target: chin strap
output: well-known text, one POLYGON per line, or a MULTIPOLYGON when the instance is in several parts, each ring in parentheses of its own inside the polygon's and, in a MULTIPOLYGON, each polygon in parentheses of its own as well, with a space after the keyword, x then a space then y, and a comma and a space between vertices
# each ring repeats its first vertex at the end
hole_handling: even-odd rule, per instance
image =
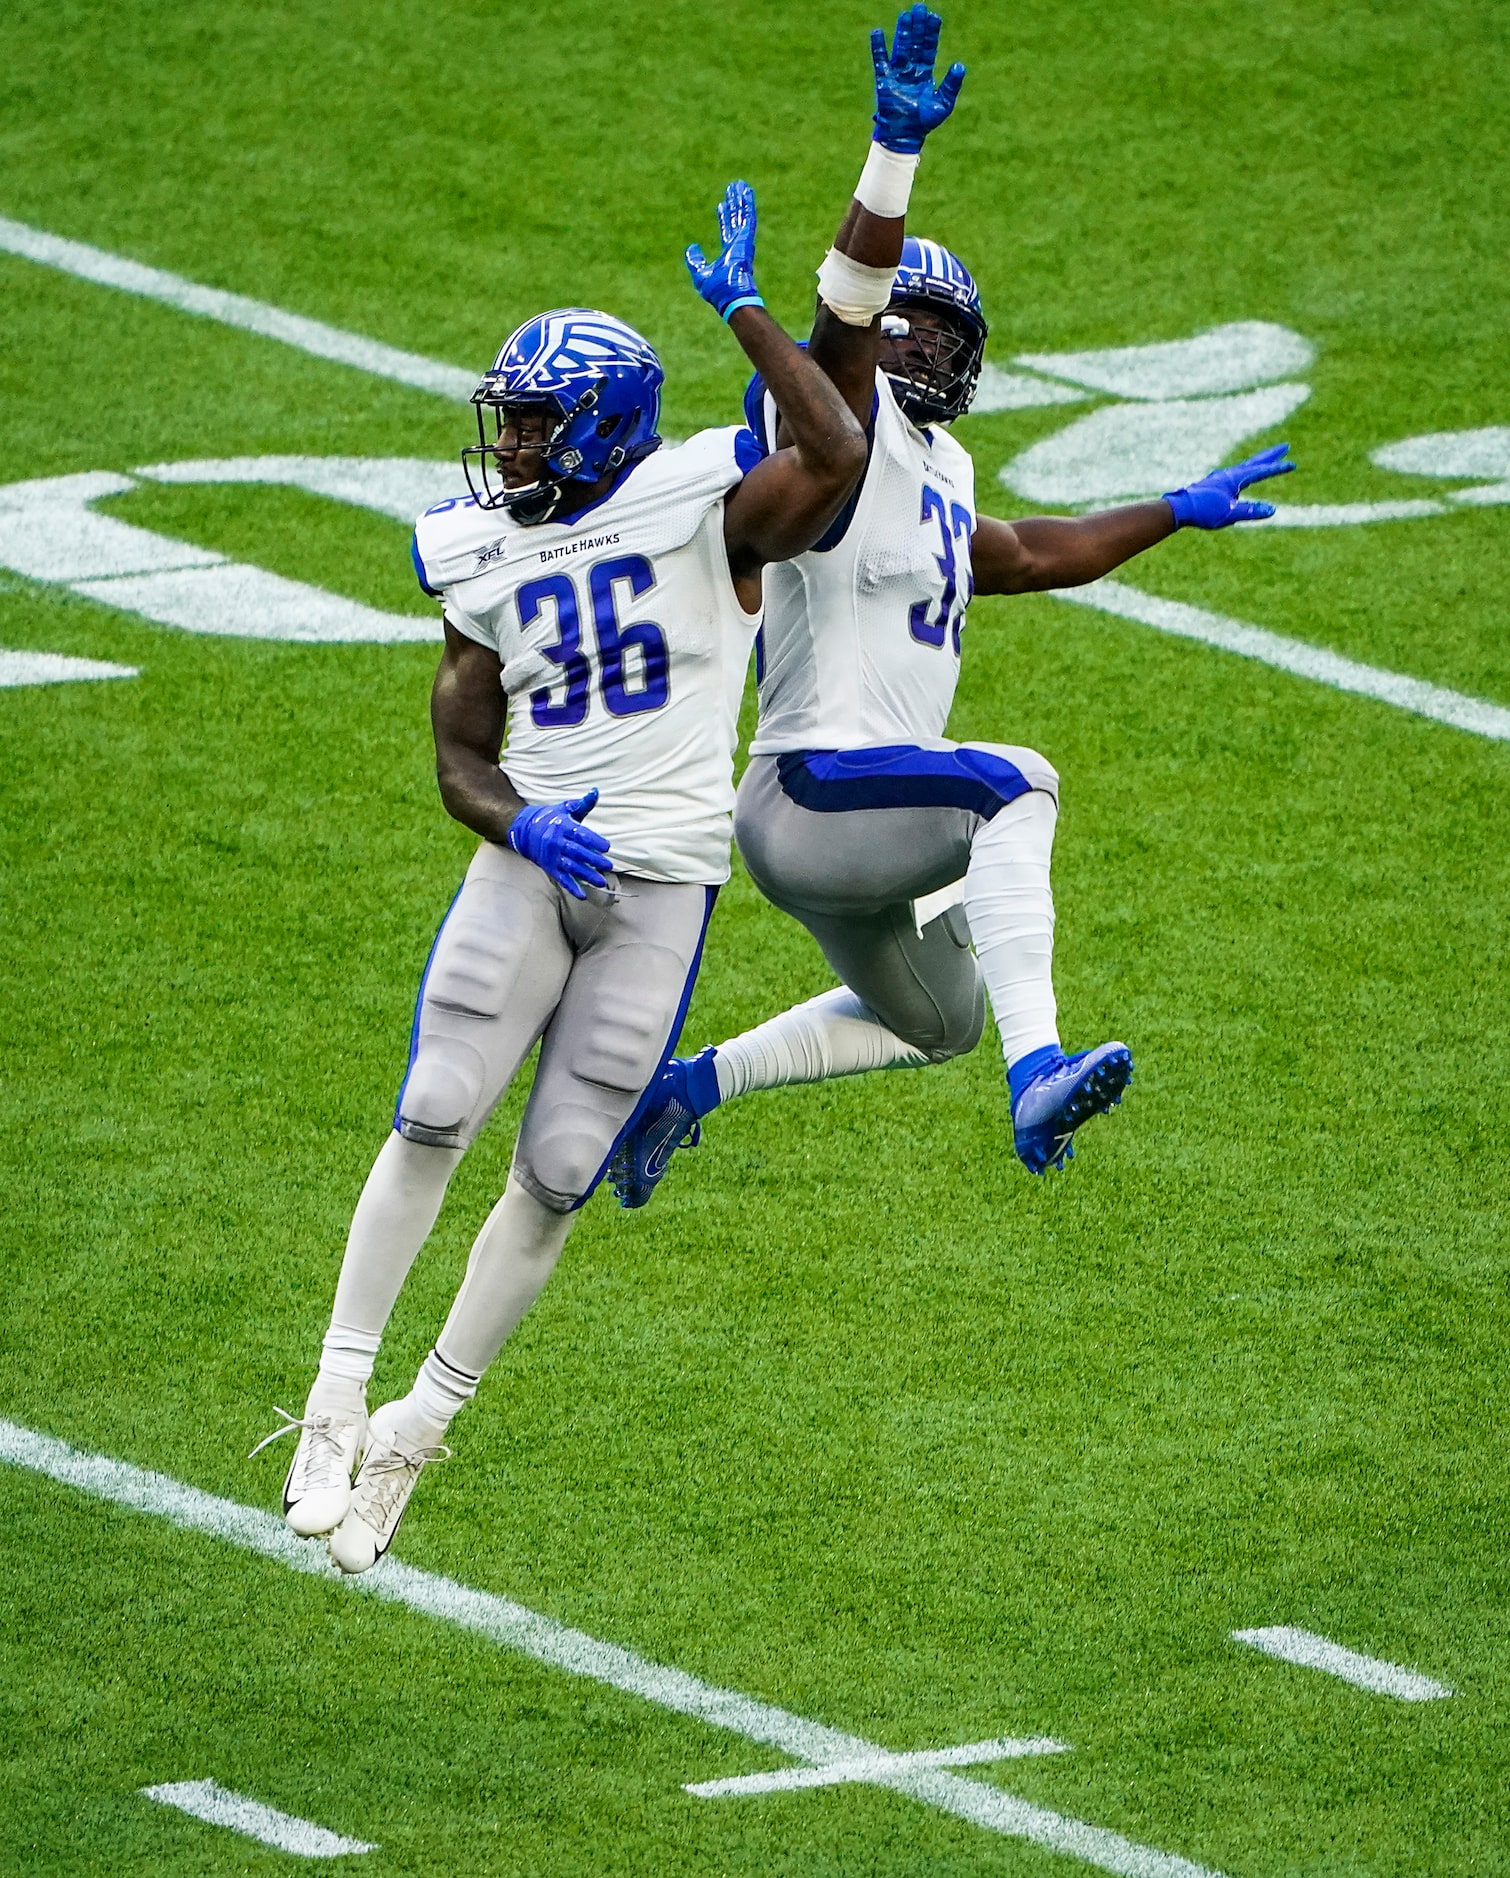
POLYGON ((518 491, 507 492, 495 506, 504 510, 517 522, 527 527, 548 521, 561 504, 566 494, 566 481, 548 482, 543 480, 518 491))

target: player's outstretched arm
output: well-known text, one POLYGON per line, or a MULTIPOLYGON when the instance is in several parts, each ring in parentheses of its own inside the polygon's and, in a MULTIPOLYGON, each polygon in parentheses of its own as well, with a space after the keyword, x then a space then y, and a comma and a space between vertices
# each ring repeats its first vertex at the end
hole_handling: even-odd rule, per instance
POLYGON ((928 7, 919 3, 900 12, 889 52, 882 29, 871 32, 876 104, 872 145, 854 196, 819 272, 819 300, 808 351, 835 383, 862 424, 869 423, 880 344, 880 318, 888 302, 902 252, 907 204, 925 138, 951 115, 966 71, 956 62, 935 85, 934 72, 942 21, 928 7))
POLYGON ((784 422, 786 446, 761 460, 729 495, 725 505, 725 543, 740 602, 752 611, 760 602, 759 570, 767 563, 789 559, 812 546, 842 506, 866 463, 865 433, 834 385, 767 312, 754 280, 755 201, 748 183, 731 183, 718 212, 723 248, 711 263, 695 243, 687 252, 687 264, 697 291, 722 316, 774 396, 784 422))
POLYGON ((1241 522, 1267 520, 1275 511, 1268 502, 1240 500, 1241 492, 1252 484, 1294 471, 1295 463, 1286 460, 1288 444, 1279 444, 1159 499, 1108 510, 1076 519, 1041 517, 1010 523, 979 516, 970 546, 977 594, 1007 594, 1076 586, 1098 579, 1184 526, 1215 530, 1241 522))
POLYGON ((581 821, 597 802, 597 790, 560 804, 527 805, 498 766, 506 721, 500 662, 493 651, 458 632, 448 620, 445 624, 445 646, 432 690, 431 710, 440 794, 449 814, 479 835, 513 848, 577 898, 584 898, 586 887, 606 884, 609 842, 581 821))

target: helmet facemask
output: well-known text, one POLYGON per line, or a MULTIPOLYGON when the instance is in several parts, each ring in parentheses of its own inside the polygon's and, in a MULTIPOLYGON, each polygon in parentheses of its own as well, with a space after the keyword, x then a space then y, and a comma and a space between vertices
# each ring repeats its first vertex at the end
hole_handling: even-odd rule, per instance
POLYGON ((590 390, 568 413, 557 399, 546 397, 524 398, 510 397, 505 384, 489 375, 472 395, 480 442, 461 451, 467 483, 480 509, 503 509, 522 525, 545 521, 561 506, 573 470, 580 467, 580 452, 558 448, 572 420, 597 394, 590 390), (526 446, 538 450, 544 472, 529 484, 511 489, 505 484, 500 454, 506 432, 513 430, 516 440, 532 418, 543 418, 541 441, 526 446))
POLYGON ((881 319, 883 346, 880 365, 904 414, 918 426, 950 422, 966 413, 974 396, 983 360, 986 333, 983 321, 973 319, 959 309, 929 300, 898 299, 893 301, 881 319))

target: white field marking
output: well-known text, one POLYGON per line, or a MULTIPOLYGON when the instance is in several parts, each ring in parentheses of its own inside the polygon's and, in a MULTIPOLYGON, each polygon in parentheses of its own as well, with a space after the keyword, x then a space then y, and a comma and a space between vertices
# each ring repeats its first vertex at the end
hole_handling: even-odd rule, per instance
MULTIPOLYGON (((0 564, 30 579, 62 584, 79 594, 168 625, 203 634, 322 643, 433 642, 443 637, 439 617, 393 614, 250 565, 231 562, 225 555, 96 513, 91 504, 138 487, 132 477, 113 472, 90 472, 0 486, 0 564)), ((274 458, 274 467, 297 465, 297 473, 270 476, 390 514, 399 495, 434 486, 423 466, 410 459, 375 459, 347 483, 339 473, 312 468, 319 460, 274 458)))
POLYGON ((238 294, 208 287, 117 255, 0 216, 0 250, 86 280, 171 306, 181 311, 282 342, 301 351, 460 402, 468 402, 481 374, 405 351, 238 294))
POLYGON ((1448 492, 1451 500, 1471 506, 1488 506, 1510 503, 1510 427, 1489 427, 1472 430, 1424 434, 1381 447, 1372 453, 1371 461, 1379 467, 1404 473, 1447 478, 1492 478, 1473 487, 1448 492))
POLYGON ((4 688, 135 677, 141 674, 137 668, 51 653, 0 649, 0 688, 4 688))
POLYGON ((1319 1635, 1300 1628, 1281 1626, 1231 1632, 1232 1638, 1279 1659, 1328 1673, 1360 1688, 1411 1702, 1443 1699, 1454 1695, 1450 1687, 1403 1667, 1350 1650, 1319 1635))
MULTIPOLYGON (((877 1744, 638 1656, 498 1596, 386 1558, 370 1572, 350 1578, 338 1573, 322 1544, 299 1540, 282 1520, 122 1461, 78 1451, 56 1438, 0 1419, 0 1459, 106 1501, 163 1519, 179 1529, 203 1533, 302 1572, 461 1627, 533 1659, 817 1765, 880 1759, 888 1752, 877 1744)), ((1116 1833, 1027 1803, 991 1785, 952 1774, 945 1768, 918 1768, 886 1777, 881 1784, 996 1833, 1027 1840, 1128 1878, 1222 1878, 1189 1860, 1133 1842, 1116 1833)))
POLYGON ((790 1768, 685 1785, 685 1791, 702 1798, 750 1796, 848 1783, 885 1784, 885 1776, 922 1769, 991 1763, 1003 1759, 1068 1752, 1067 1745, 1043 1736, 1023 1739, 1005 1738, 941 1749, 879 1755, 848 1761, 829 1762, 819 1766, 790 1768))
POLYGON ((1492 506, 1510 503, 1510 481, 1503 481, 1449 492, 1450 499, 1457 503, 1474 506, 1492 506))
POLYGON ((174 1808, 204 1822, 230 1829, 292 1855, 315 1859, 325 1859, 376 1851, 377 1845, 344 1837, 306 1820, 283 1813, 251 1798, 223 1789, 212 1779, 162 1784, 138 1790, 145 1797, 174 1808))
POLYGON ((1067 506, 1144 496, 1183 486, 1201 476, 1247 439, 1279 426, 1309 395, 1309 386, 1291 383, 1226 396, 1105 406, 1029 446, 999 471, 999 480, 1014 493, 1029 500, 1067 506))
POLYGON ((1489 427, 1471 430, 1425 434, 1385 445, 1370 453, 1375 466, 1402 473, 1469 480, 1510 478, 1510 427, 1489 427))
POLYGON ((1269 322, 1245 321, 1228 324, 1184 340, 1078 353, 1019 354, 1015 362, 1111 395, 1142 400, 1159 400, 1218 395, 1269 383, 1308 369, 1315 357, 1315 347, 1298 332, 1269 322))
POLYGON ((985 415, 1019 409, 1084 401, 1088 394, 1078 388, 1044 379, 1010 372, 986 362, 981 369, 976 392, 970 406, 970 415, 985 415))
MULTIPOLYGON (((1423 518, 1447 513, 1443 503, 1428 499, 1417 499, 1328 505, 1297 505, 1275 504, 1275 513, 1263 526, 1275 528, 1302 528, 1352 526, 1376 522, 1423 518)), ((1262 486, 1256 486, 1245 492, 1249 499, 1267 500, 1267 490, 1262 486)))
POLYGON ((1510 740, 1510 709, 1418 679, 1371 667, 1325 649, 1184 603, 1147 594, 1117 581, 1103 579, 1078 588, 1053 590, 1052 597, 1150 626, 1170 634, 1208 644, 1348 692, 1368 696, 1422 716, 1495 740, 1510 740))
POLYGON ((133 474, 153 481, 171 484, 266 484, 292 486, 320 496, 364 507, 411 526, 419 514, 443 499, 468 494, 460 463, 425 459, 276 455, 166 463, 140 467, 133 474))

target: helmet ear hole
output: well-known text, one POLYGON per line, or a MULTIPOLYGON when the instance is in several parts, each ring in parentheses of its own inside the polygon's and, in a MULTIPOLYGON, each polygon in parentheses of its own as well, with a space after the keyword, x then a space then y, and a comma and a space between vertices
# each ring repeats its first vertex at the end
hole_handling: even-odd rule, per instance
POLYGON ((621 420, 617 417, 610 415, 600 420, 596 426, 596 432, 599 437, 606 439, 618 428, 621 420))

